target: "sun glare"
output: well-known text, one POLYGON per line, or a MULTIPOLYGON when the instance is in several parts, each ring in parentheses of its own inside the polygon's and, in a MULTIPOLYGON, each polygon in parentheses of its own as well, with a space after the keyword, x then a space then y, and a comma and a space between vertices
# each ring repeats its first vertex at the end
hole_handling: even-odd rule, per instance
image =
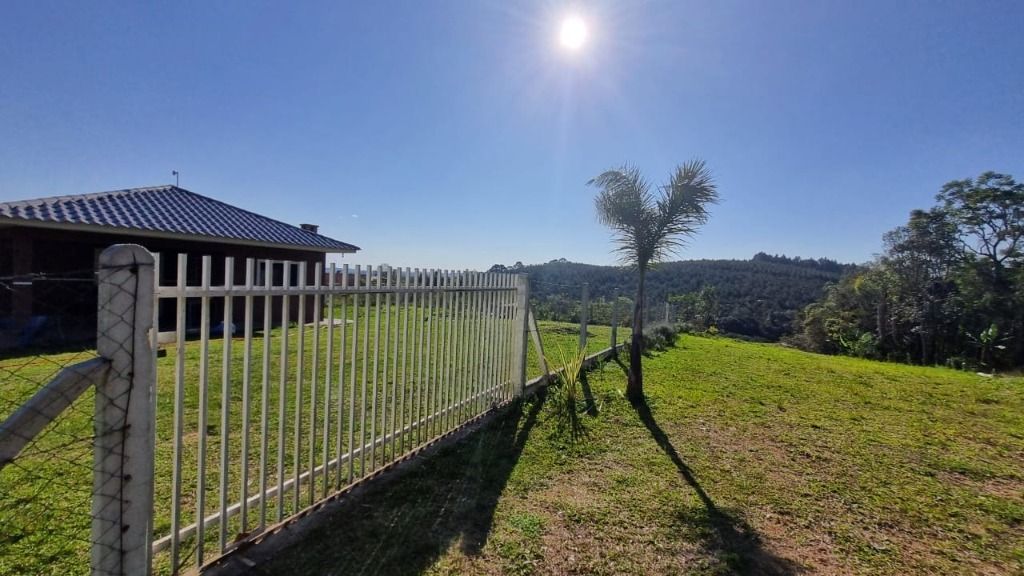
POLYGON ((568 16, 562 22, 560 32, 560 42, 563 47, 574 51, 580 49, 587 39, 587 27, 585 22, 577 16, 568 16))

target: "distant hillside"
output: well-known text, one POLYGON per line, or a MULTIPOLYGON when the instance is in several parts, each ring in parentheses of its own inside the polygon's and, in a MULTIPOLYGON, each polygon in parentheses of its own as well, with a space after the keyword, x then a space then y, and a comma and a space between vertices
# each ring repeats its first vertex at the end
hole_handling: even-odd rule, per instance
MULTIPOLYGON (((720 331, 773 340, 790 332, 793 319, 798 311, 821 296, 823 287, 856 267, 826 259, 805 259, 759 253, 749 260, 700 260, 663 263, 648 275, 646 292, 650 317, 655 318, 664 314, 664 303, 671 297, 697 292, 706 287, 713 287, 717 297, 717 310, 713 321, 720 331)), ((596 301, 592 315, 598 321, 606 321, 610 302, 617 290, 620 296, 631 298, 635 291, 635 273, 626 268, 575 263, 559 259, 544 264, 523 266, 522 270, 530 275, 532 296, 540 318, 572 321, 577 317, 581 283, 589 282, 591 298, 596 301)), ((673 310, 679 313, 680 307, 673 305, 673 310)))

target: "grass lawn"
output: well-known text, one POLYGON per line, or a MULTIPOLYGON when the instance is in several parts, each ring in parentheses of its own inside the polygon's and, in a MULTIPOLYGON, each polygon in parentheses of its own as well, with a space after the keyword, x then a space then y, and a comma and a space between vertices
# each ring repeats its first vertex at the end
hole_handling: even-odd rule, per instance
POLYGON ((776 346, 685 336, 678 347, 645 360, 648 404, 636 410, 621 396, 625 375, 614 362, 590 374, 588 380, 600 409, 596 416, 583 418, 589 435, 579 444, 569 443, 544 397, 520 405, 482 430, 397 478, 371 487, 359 498, 344 502, 309 538, 253 571, 258 574, 788 574, 795 573, 922 574, 1018 574, 1024 572, 1024 379, 988 379, 971 374, 809 354, 776 346))

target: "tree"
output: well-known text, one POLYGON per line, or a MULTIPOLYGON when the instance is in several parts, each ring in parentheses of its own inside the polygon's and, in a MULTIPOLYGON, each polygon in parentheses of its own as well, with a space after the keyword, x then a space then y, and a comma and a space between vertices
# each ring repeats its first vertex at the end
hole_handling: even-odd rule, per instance
POLYGON ((626 395, 632 401, 643 401, 642 356, 644 284, 646 275, 653 265, 683 247, 687 238, 692 237, 709 216, 708 207, 718 201, 717 187, 704 161, 695 159, 678 166, 667 184, 659 187, 656 193, 635 166, 625 165, 618 170, 608 170, 587 183, 600 189, 595 201, 599 221, 612 229, 623 262, 633 267, 637 274, 637 291, 634 305, 629 374, 626 395))
POLYGON ((703 331, 717 324, 720 311, 720 301, 716 287, 712 285, 706 285, 698 291, 688 292, 684 294, 669 297, 670 302, 677 304, 678 308, 678 317, 684 322, 691 324, 693 328, 703 331))
POLYGON ((986 171, 974 180, 951 181, 944 186, 936 198, 951 218, 959 224, 963 246, 968 251, 989 262, 994 270, 1002 271, 1008 260, 1013 261, 1024 257, 1024 183, 1017 183, 1011 176, 986 171))
MULTIPOLYGON (((948 182, 936 197, 937 205, 928 210, 913 210, 907 224, 884 234, 884 253, 864 270, 846 278, 829 288, 819 302, 804 309, 801 335, 796 342, 816 351, 869 355, 912 362, 990 369, 1024 364, 1024 186, 1007 175, 987 171, 976 178, 948 182)), ((761 261, 772 257, 757 255, 761 261)))
POLYGON ((994 322, 1000 331, 1013 338, 1012 355, 1017 363, 1024 360, 1024 313, 1016 300, 1017 269, 1024 265, 1024 183, 1017 183, 1012 176, 989 171, 983 173, 973 180, 967 179, 946 183, 936 198, 957 226, 962 245, 969 258, 968 266, 960 274, 962 284, 978 290, 969 302, 971 308, 968 332, 978 333, 988 329, 994 322))
POLYGON ((949 341, 947 332, 956 328, 948 314, 955 286, 950 278, 954 267, 961 259, 957 244, 957 228, 946 212, 938 208, 929 211, 913 210, 907 225, 899 227, 885 234, 883 238, 886 250, 881 260, 881 268, 887 272, 889 302, 886 304, 896 325, 908 325, 918 341, 919 349, 918 356, 922 364, 932 364, 936 361, 935 344, 949 341))
MULTIPOLYGON (((645 292, 648 302, 662 302, 676 295, 699 292, 704 287, 715 286, 719 309, 714 315, 714 324, 720 332, 733 333, 760 340, 775 341, 793 331, 795 318, 804 307, 820 298, 827 283, 839 281, 843 274, 853 271, 855 266, 824 259, 795 258, 761 255, 751 260, 701 260, 662 262, 646 276, 645 292)), ((553 311, 547 301, 560 298, 580 300, 579 286, 585 282, 589 284, 592 305, 602 298, 609 300, 620 294, 632 294, 636 287, 635 273, 621 266, 599 266, 570 262, 564 263, 553 262, 525 266, 523 270, 531 277, 531 305, 553 311)), ((631 314, 620 314, 624 327, 631 324, 631 314)), ((546 317, 551 320, 569 321, 568 317, 546 317)), ((629 297, 629 305, 620 310, 632 310, 633 300, 629 297)), ((596 322, 598 317, 595 312, 590 319, 596 322)))

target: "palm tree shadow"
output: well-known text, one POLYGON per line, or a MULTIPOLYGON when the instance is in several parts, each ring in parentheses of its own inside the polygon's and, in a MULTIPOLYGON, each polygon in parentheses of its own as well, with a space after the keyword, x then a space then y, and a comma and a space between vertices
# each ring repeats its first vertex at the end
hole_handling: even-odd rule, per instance
POLYGON ((470 556, 479 554, 490 534, 496 507, 546 400, 543 390, 530 401, 519 402, 485 426, 394 477, 383 477, 369 484, 363 493, 340 503, 337 509, 320 513, 330 515, 297 544, 280 552, 270 561, 251 570, 250 574, 268 575, 284 573, 302 575, 335 574, 420 574, 454 546, 470 556))
POLYGON ((703 505, 703 510, 697 514, 681 514, 679 519, 685 527, 689 528, 702 539, 705 550, 728 569, 729 573, 777 576, 796 574, 804 571, 800 564, 776 555, 764 548, 762 540, 758 532, 737 514, 721 509, 705 491, 690 468, 680 456, 667 435, 657 423, 646 400, 642 399, 633 404, 640 419, 658 445, 674 464, 680 475, 694 491, 703 505))

